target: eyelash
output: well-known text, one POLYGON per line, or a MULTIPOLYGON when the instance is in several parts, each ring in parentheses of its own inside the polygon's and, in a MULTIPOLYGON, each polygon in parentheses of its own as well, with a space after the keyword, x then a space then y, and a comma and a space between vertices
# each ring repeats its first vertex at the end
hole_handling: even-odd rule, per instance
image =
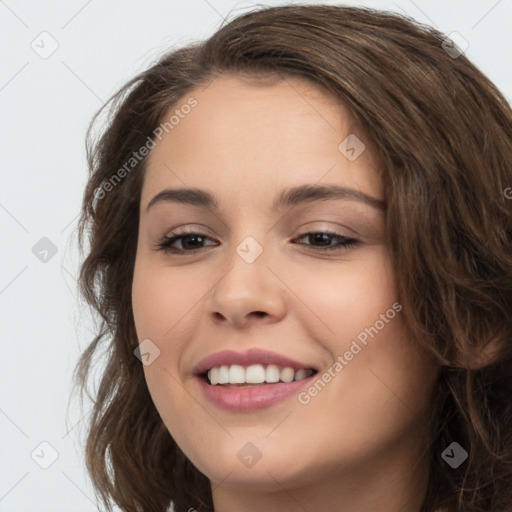
MULTIPOLYGON (((171 237, 165 236, 156 244, 156 250, 177 255, 186 253, 191 254, 203 249, 204 247, 195 248, 189 250, 173 248, 171 245, 178 240, 190 236, 198 236, 204 239, 212 239, 203 233, 195 232, 180 232, 171 237)), ((329 251, 339 251, 348 249, 357 245, 360 243, 357 239, 347 237, 331 231, 311 231, 298 236, 295 240, 301 239, 309 235, 324 234, 332 237, 337 238, 341 241, 338 245, 323 247, 314 246, 318 250, 322 252, 329 251)))

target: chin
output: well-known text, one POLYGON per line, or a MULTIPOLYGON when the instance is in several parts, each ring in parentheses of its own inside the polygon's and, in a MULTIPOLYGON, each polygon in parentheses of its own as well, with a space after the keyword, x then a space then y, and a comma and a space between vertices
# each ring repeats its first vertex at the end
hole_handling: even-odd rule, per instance
POLYGON ((296 450, 290 449, 290 453, 276 453, 269 445, 266 449, 260 442, 261 449, 259 454, 254 447, 248 443, 233 443, 222 452, 213 453, 207 458, 201 455, 197 461, 192 461, 197 468, 214 484, 230 485, 256 489, 269 492, 278 490, 282 490, 282 486, 300 485, 310 483, 312 475, 317 471, 313 465, 313 461, 297 460, 296 450))

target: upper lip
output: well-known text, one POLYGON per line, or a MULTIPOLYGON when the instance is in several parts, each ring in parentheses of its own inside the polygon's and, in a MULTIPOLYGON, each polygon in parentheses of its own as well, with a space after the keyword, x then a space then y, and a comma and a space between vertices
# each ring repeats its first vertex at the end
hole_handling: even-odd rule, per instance
POLYGON ((237 364, 243 366, 248 366, 254 364, 273 364, 283 367, 290 367, 296 370, 303 369, 310 369, 317 370, 313 366, 299 362, 277 353, 268 351, 263 349, 253 348, 242 353, 231 350, 224 350, 213 354, 202 359, 193 369, 194 374, 200 375, 214 367, 237 364))

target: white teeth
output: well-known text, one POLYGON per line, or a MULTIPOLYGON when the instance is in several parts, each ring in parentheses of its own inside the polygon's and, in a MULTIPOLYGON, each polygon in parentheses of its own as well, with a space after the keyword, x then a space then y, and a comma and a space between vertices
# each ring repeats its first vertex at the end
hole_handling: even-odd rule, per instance
POLYGON ((208 379, 211 385, 234 384, 252 384, 275 383, 281 381, 287 383, 302 380, 313 374, 313 370, 307 369, 303 369, 295 370, 290 367, 279 367, 270 363, 266 368, 260 364, 254 364, 245 368, 240 365, 224 365, 212 368, 208 372, 208 379))
POLYGON ((312 373, 308 373, 308 370, 304 369, 300 369, 295 372, 294 379, 297 381, 301 380, 309 376, 312 373))
POLYGON ((213 368, 208 372, 208 376, 212 384, 217 384, 218 382, 218 368, 213 368))
POLYGON ((242 384, 246 382, 245 379, 245 370, 243 366, 239 365, 231 365, 229 368, 229 383, 232 384, 242 384))
POLYGON ((280 377, 280 373, 279 369, 277 365, 275 365, 271 364, 267 366, 265 373, 265 378, 266 382, 270 383, 274 383, 279 381, 280 377))
POLYGON ((245 383, 263 383, 265 380, 266 372, 262 365, 254 364, 255 365, 248 366, 246 370, 245 379, 245 383))
POLYGON ((218 384, 224 384, 229 383, 229 368, 227 365, 223 365, 219 368, 218 377, 218 384))
POLYGON ((284 368, 280 371, 280 380, 286 383, 288 382, 292 382, 294 379, 295 372, 292 368, 288 367, 284 368))

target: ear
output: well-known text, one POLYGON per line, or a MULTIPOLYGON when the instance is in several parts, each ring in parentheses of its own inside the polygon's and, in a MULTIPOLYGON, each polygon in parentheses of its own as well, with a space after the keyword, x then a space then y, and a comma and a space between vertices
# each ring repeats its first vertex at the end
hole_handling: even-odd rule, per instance
POLYGON ((501 352, 503 345, 503 339, 496 336, 489 340, 486 344, 476 351, 472 356, 469 362, 468 367, 473 370, 481 369, 497 361, 501 352))

